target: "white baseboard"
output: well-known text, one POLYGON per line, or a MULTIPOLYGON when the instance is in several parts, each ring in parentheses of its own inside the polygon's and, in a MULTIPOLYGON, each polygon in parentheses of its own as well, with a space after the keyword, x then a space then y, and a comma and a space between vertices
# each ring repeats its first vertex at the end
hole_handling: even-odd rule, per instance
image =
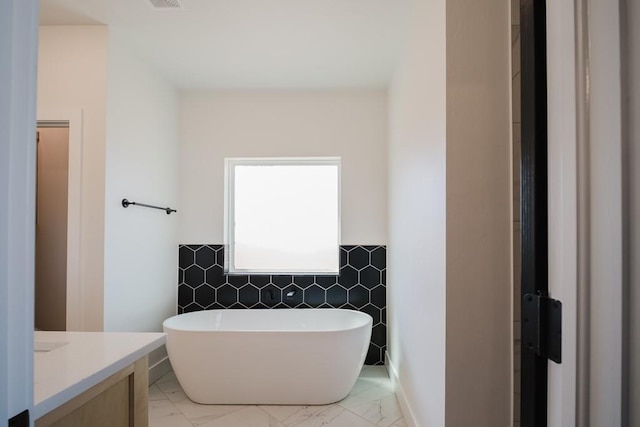
POLYGON ((172 369, 168 356, 149 367, 149 385, 154 383, 163 376, 170 372, 172 369))
POLYGON ((408 427, 417 427, 417 424, 415 416, 407 399, 402 386, 398 378, 397 368, 389 356, 388 352, 385 352, 385 365, 389 374, 389 376, 396 391, 396 395, 406 423, 408 427))

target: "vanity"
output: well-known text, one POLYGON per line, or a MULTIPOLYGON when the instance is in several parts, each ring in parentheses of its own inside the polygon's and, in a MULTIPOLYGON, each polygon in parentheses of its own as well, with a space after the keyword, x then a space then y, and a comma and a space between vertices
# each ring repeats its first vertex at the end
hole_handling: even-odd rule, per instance
POLYGON ((166 338, 164 333, 113 333, 91 332, 51 332, 35 331, 34 336, 34 404, 33 417, 36 427, 54 426, 59 427, 144 427, 148 426, 148 354, 165 343, 166 338))

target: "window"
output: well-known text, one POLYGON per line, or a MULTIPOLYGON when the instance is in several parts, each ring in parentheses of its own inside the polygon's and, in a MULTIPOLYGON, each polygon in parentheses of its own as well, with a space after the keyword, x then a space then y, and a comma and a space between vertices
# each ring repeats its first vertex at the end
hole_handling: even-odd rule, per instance
POLYGON ((340 218, 340 158, 238 158, 225 160, 225 224, 226 272, 233 274, 312 274, 316 273, 337 274, 339 269, 340 218))

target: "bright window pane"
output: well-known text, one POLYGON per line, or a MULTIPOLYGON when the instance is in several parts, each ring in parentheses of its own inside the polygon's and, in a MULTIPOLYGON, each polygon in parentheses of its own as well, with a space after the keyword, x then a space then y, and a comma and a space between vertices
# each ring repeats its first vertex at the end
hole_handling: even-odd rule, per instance
POLYGON ((232 252, 230 271, 281 272, 337 272, 339 267, 339 164, 279 164, 270 164, 266 161, 261 164, 236 164, 233 170, 233 224, 231 248, 232 252))

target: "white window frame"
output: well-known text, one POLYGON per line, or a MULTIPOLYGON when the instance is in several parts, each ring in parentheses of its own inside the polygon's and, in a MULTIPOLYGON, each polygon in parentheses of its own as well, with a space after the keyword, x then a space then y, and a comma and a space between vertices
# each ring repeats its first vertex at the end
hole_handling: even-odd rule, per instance
POLYGON ((235 166, 262 165, 272 166, 289 165, 303 166, 322 165, 337 166, 338 179, 337 198, 337 205, 338 243, 335 254, 339 257, 341 237, 341 157, 260 157, 258 158, 225 158, 224 224, 225 274, 232 275, 272 275, 276 274, 291 275, 337 275, 339 271, 339 264, 336 270, 296 271, 263 270, 241 269, 234 268, 234 252, 231 247, 235 241, 234 228, 231 219, 234 218, 235 172, 235 166))

